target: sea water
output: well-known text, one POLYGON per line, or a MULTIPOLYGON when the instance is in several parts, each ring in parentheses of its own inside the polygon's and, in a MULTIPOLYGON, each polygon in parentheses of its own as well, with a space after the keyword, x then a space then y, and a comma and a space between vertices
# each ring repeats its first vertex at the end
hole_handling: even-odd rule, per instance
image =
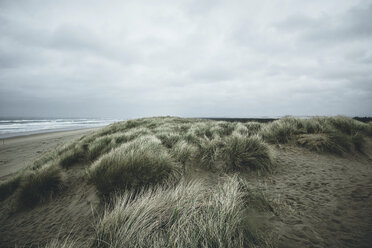
POLYGON ((87 128, 103 127, 119 120, 109 119, 51 119, 25 118, 13 119, 9 118, 7 119, 3 118, 5 119, 0 119, 0 138, 6 138, 25 135, 58 131, 73 130, 87 128))

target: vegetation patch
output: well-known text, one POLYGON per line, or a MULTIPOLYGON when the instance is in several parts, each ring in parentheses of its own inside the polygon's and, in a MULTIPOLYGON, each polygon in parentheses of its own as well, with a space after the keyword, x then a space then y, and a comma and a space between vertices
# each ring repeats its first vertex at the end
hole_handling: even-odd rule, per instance
POLYGON ((160 140, 153 136, 144 136, 124 144, 121 146, 104 155, 97 161, 93 164, 89 171, 89 177, 91 181, 96 187, 102 195, 108 195, 116 191, 127 189, 139 190, 143 187, 145 187, 163 182, 171 177, 174 177, 178 174, 179 168, 165 147, 162 146, 160 140))
POLYGON ((184 140, 180 140, 175 144, 170 152, 172 156, 173 157, 185 167, 187 162, 188 162, 194 159, 195 155, 197 152, 198 148, 194 145, 191 144, 184 140))
POLYGON ((4 200, 14 193, 15 191, 18 187, 20 183, 21 179, 21 173, 10 179, 0 184, 0 201, 4 200))
POLYGON ((86 161, 86 155, 88 151, 88 145, 86 144, 82 145, 76 145, 60 155, 59 164, 64 168, 68 168, 78 163, 82 163, 86 161))
POLYGON ((223 142, 221 138, 212 139, 204 138, 198 140, 200 141, 196 144, 198 145, 197 160, 198 163, 201 167, 209 169, 213 167, 215 163, 219 158, 219 151, 222 147, 223 146, 223 142))
POLYGON ((17 204, 18 208, 30 208, 39 203, 47 200, 60 190, 62 187, 62 171, 60 167, 55 165, 51 164, 35 171, 28 171, 22 176, 17 193, 17 204))
POLYGON ((112 147, 111 142, 112 140, 110 136, 105 136, 97 139, 89 145, 87 152, 87 158, 89 161, 93 161, 99 157, 103 154, 109 151, 112 147))
POLYGON ((224 140, 224 145, 220 152, 222 157, 227 164, 228 169, 237 170, 241 169, 248 168, 255 170, 268 171, 272 168, 272 157, 268 145, 264 143, 259 136, 232 135, 224 140))
POLYGON ((95 246, 100 247, 225 247, 249 247, 259 243, 248 221, 249 217, 244 210, 243 198, 244 194, 236 177, 232 177, 212 188, 208 187, 201 181, 182 182, 174 188, 167 188, 159 187, 142 193, 133 200, 132 193, 127 192, 117 198, 113 208, 106 210, 101 220, 97 223, 96 232, 95 246))
POLYGON ((327 152, 339 154, 354 151, 361 151, 365 142, 364 137, 370 135, 370 125, 347 117, 338 116, 336 117, 316 117, 308 119, 298 119, 290 117, 284 118, 265 125, 259 132, 265 141, 272 143, 296 143, 311 150, 319 152, 327 152))

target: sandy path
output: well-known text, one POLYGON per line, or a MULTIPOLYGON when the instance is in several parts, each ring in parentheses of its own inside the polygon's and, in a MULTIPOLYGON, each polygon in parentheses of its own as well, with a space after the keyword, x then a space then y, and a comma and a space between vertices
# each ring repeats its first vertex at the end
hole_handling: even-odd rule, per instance
POLYGON ((341 157, 337 156, 317 154, 300 148, 292 147, 276 150, 278 167, 272 176, 268 179, 264 179, 260 182, 268 195, 274 198, 279 198, 290 206, 291 211, 283 216, 272 218, 270 225, 274 225, 275 232, 279 234, 279 247, 333 247, 337 248, 366 247, 372 247, 372 160, 364 155, 358 155, 341 157))
POLYGON ((81 137, 81 136, 93 131, 95 129, 81 129, 79 130, 67 131, 47 133, 24 136, 5 139, 0 139, 0 182, 4 181, 16 172, 23 168, 42 154, 51 151, 61 145, 66 144, 73 139, 81 137))

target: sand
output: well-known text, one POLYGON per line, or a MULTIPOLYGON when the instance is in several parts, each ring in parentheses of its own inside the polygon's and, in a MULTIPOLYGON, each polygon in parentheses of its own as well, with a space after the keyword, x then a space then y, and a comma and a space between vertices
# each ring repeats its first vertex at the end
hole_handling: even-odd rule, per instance
POLYGON ((284 248, 311 247, 336 247, 340 248, 365 247, 372 247, 372 158, 370 141, 365 155, 358 154, 341 156, 326 154, 319 154, 296 147, 284 147, 275 149, 278 166, 271 177, 259 179, 253 183, 260 185, 269 198, 275 199, 287 205, 288 212, 278 217, 272 217, 268 224, 274 228, 274 233, 278 234, 278 247, 284 248))
MULTIPOLYGON (((282 209, 278 215, 269 216, 266 224, 268 235, 272 235, 276 247, 285 248, 311 247, 360 248, 372 247, 372 140, 368 139, 364 154, 358 153, 341 156, 329 154, 320 154, 298 147, 289 145, 281 146, 272 146, 276 159, 276 168, 271 174, 260 177, 249 175, 247 177, 251 185, 262 190, 268 198, 279 203, 282 209)), ((79 240, 75 247, 81 247, 94 237, 94 225, 101 207, 94 188, 84 180, 85 166, 77 166, 73 169, 65 171, 68 180, 65 184, 67 188, 59 195, 52 200, 26 211, 12 212, 9 206, 12 201, 12 197, 0 203, 0 247, 12 247, 16 244, 22 246, 42 244, 56 237, 72 236, 79 240)), ((81 130, 68 132, 23 137, 6 140, 0 151, 2 163, 0 172, 1 178, 6 178, 43 152, 53 149, 75 137, 81 136, 91 130, 81 130)))
POLYGON ((29 135, 3 139, 0 139, 0 183, 13 175, 14 173, 23 168, 39 156, 52 150, 57 148, 57 147, 67 143, 73 139, 78 138, 95 130, 95 128, 91 129, 83 129, 68 131, 53 132, 47 133, 29 135))

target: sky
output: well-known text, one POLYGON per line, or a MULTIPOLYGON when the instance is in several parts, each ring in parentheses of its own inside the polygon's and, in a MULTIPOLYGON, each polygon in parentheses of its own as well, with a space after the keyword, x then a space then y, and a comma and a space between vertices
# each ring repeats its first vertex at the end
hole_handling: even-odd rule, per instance
POLYGON ((302 116, 327 115, 372 116, 372 0, 314 0, 310 1, 288 0, 228 0, 210 0, 106 1, 82 1, 0 0, 0 117, 82 117, 131 118, 166 115, 190 117, 274 117, 287 115, 302 116))

